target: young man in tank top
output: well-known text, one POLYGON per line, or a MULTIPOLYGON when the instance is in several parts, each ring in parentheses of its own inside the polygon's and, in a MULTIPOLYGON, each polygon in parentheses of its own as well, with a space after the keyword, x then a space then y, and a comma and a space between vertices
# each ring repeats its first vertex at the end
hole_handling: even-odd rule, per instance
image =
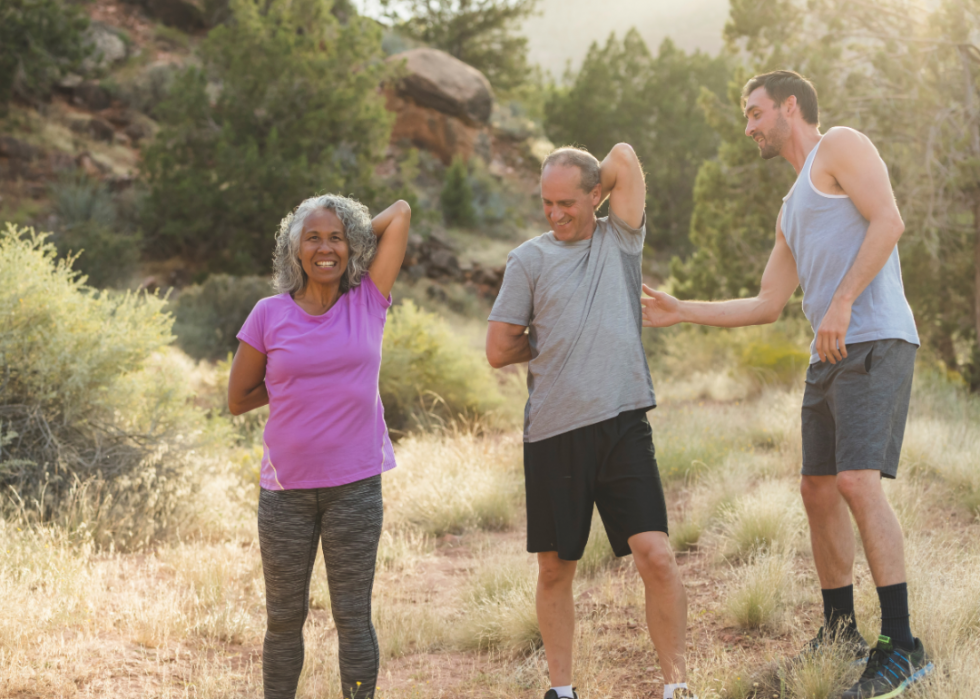
POLYGON ((757 142, 763 158, 784 157, 799 174, 777 217, 775 243, 756 297, 717 302, 680 301, 667 294, 644 287, 650 298, 644 299, 644 326, 663 327, 683 322, 731 328, 775 322, 798 284, 804 290, 803 309, 815 332, 802 407, 803 461, 801 491, 810 526, 813 553, 824 599, 824 625, 801 657, 816 653, 832 636, 868 662, 860 680, 843 695, 844 699, 894 698, 934 668, 910 630, 902 529, 882 490, 881 478, 895 478, 906 420, 918 335, 903 289, 897 243, 904 229, 885 166, 871 140, 855 130, 838 126, 820 135, 816 91, 807 79, 787 70, 752 77, 742 92, 747 135, 757 142), (856 521, 882 607, 881 637, 870 653, 856 628, 852 585, 855 545, 849 513, 856 521))
POLYGON ((587 151, 564 147, 550 154, 542 166, 541 198, 551 229, 510 252, 502 285, 489 318, 486 352, 490 364, 497 368, 528 361, 528 400, 525 413, 524 456, 528 527, 527 549, 538 556, 536 608, 552 685, 544 699, 578 699, 571 686, 575 610, 572 586, 577 564, 588 542, 593 511, 597 507, 616 556, 632 555, 645 587, 647 629, 657 650, 665 683, 664 699, 690 697, 685 681, 686 598, 667 534, 667 513, 646 412, 656 405, 653 386, 641 341, 641 261, 645 232, 645 184, 641 166, 631 146, 618 143, 601 163, 587 151), (610 216, 596 219, 595 209, 609 196, 610 216))

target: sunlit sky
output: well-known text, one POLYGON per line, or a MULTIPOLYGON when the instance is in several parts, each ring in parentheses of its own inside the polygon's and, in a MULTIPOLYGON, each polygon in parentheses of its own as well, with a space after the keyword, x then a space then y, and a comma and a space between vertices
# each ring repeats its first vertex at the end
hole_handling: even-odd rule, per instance
MULTIPOLYGON (((574 68, 579 64, 593 41, 605 42, 612 31, 621 37, 632 26, 636 26, 654 53, 664 37, 670 36, 681 48, 691 51, 697 48, 714 54, 722 45, 721 33, 728 14, 728 0, 539 0, 539 14, 526 22, 523 29, 529 39, 531 60, 559 78, 564 71, 566 62, 570 60, 574 68)), ((377 0, 354 0, 364 13, 376 16, 379 4, 377 0)))

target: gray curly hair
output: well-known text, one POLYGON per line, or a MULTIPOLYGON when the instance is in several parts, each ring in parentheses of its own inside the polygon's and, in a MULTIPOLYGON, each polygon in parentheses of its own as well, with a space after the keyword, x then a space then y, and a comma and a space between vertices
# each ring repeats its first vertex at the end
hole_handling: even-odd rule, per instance
POLYGON ((377 250, 377 238, 373 231, 370 214, 366 206, 351 198, 330 194, 325 194, 306 199, 281 221, 277 235, 273 267, 273 286, 281 293, 295 294, 304 288, 308 280, 307 274, 303 269, 298 256, 300 240, 306 219, 315 211, 324 209, 333 211, 341 221, 344 227, 349 249, 349 258, 347 268, 341 280, 340 290, 341 294, 359 285, 377 250))

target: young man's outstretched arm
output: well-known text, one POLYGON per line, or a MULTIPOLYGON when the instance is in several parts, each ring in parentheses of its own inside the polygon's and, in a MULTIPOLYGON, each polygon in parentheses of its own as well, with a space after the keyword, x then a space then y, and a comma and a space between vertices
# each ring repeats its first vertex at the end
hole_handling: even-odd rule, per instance
POLYGON ((782 232, 781 215, 777 220, 776 241, 763 275, 758 296, 750 298, 713 302, 681 301, 664 292, 657 291, 644 284, 644 291, 650 296, 641 300, 643 307, 643 325, 647 327, 665 327, 684 322, 721 327, 736 327, 765 324, 775 322, 799 283, 795 261, 782 232))

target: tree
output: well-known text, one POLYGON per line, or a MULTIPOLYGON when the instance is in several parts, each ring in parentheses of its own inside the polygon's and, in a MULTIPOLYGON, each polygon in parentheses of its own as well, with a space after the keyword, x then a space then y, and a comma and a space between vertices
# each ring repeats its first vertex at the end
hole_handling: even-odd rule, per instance
POLYGON ((612 34, 603 48, 594 42, 577 74, 566 73, 564 85, 551 93, 545 107, 545 130, 551 140, 560 144, 579 144, 601 158, 616 142, 629 142, 640 158, 647 176, 647 207, 649 240, 654 246, 676 252, 689 252, 688 232, 693 204, 691 192, 700 163, 715 153, 719 138, 707 125, 704 114, 697 106, 698 94, 705 88, 712 94, 723 94, 730 70, 724 57, 713 58, 699 52, 688 55, 667 39, 662 43, 656 57, 652 56, 638 32, 632 28, 620 42, 612 34))
POLYGON ((465 227, 473 227, 476 222, 476 214, 473 203, 474 193, 468 177, 468 171, 466 163, 460 156, 456 156, 451 165, 446 171, 445 182, 440 195, 440 201, 443 212, 444 219, 447 225, 465 227))
POLYGON ((704 163, 696 181, 691 236, 698 249, 686 262, 673 261, 674 289, 682 296, 712 297, 755 294, 773 239, 773 231, 781 200, 796 176, 789 166, 778 159, 767 162, 758 158, 756 146, 742 134, 740 87, 751 74, 779 68, 795 69, 813 80, 820 96, 822 130, 844 124, 863 131, 874 141, 889 169, 906 230, 900 244, 906 291, 917 318, 920 335, 951 369, 963 371, 974 387, 980 386, 980 354, 977 350, 980 318, 980 131, 977 90, 980 52, 969 43, 968 30, 980 21, 979 0, 949 0, 932 9, 904 0, 778 0, 760 14, 756 0, 732 0, 730 20, 724 33, 731 49, 743 51, 751 65, 731 83, 727 100, 701 99, 711 125, 721 139, 717 160, 704 163))
POLYGON ((0 116, 7 112, 9 102, 15 92, 26 98, 46 96, 54 82, 63 74, 79 64, 86 54, 87 46, 83 39, 83 32, 88 25, 88 18, 76 8, 65 4, 60 0, 5 0, 0 5, 0 116))
POLYGON ((177 78, 167 100, 158 107, 162 130, 144 153, 143 177, 149 188, 144 229, 152 252, 158 255, 180 254, 202 258, 212 271, 243 273, 267 271, 271 263, 272 242, 278 221, 303 199, 321 191, 351 193, 370 201, 376 192, 374 168, 389 140, 392 116, 386 111, 378 86, 387 74, 380 45, 380 29, 370 20, 352 15, 343 25, 331 13, 330 0, 232 0, 233 21, 210 32, 201 47, 202 66, 186 69, 177 78))
MULTIPOLYGON (((534 13, 538 0, 407 0, 408 19, 403 19, 395 12, 388 13, 395 19, 398 30, 417 40, 444 51, 483 72, 495 88, 505 91, 516 89, 528 78, 531 69, 527 61, 528 39, 518 33, 520 21, 534 13)), ((391 3, 386 0, 382 3, 387 7, 391 3)))

